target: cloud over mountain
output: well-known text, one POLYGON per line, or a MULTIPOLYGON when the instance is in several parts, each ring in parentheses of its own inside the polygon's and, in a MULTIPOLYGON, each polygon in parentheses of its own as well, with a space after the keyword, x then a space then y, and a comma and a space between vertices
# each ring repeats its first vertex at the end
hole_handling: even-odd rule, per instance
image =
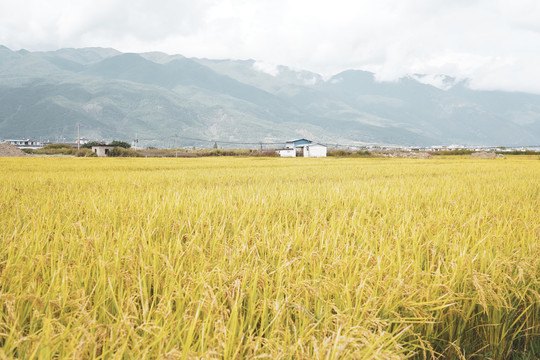
POLYGON ((328 76, 350 68, 373 71, 380 80, 392 81, 413 73, 447 74, 457 78, 469 78, 473 87, 481 89, 540 92, 540 71, 536 65, 540 59, 540 37, 540 5, 534 0, 467 1, 419 0, 389 1, 350 0, 320 1, 296 0, 264 0, 255 2, 244 0, 158 1, 140 0, 50 1, 22 0, 0 2, 0 42, 13 49, 50 50, 65 47, 101 46, 118 48, 123 51, 141 52, 156 50, 196 57, 244 59, 255 58, 267 63, 284 64, 294 68, 311 70, 328 76))

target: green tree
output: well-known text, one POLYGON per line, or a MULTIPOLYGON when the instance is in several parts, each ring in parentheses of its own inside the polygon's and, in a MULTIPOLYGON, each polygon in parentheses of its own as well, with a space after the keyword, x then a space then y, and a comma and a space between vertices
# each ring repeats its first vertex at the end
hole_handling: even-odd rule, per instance
POLYGON ((131 145, 129 143, 122 141, 114 140, 108 145, 112 146, 119 147, 127 149, 131 148, 131 145))
POLYGON ((83 144, 82 143, 81 148, 92 148, 92 146, 102 146, 106 144, 103 142, 95 141, 91 141, 93 142, 89 142, 85 144, 83 144))

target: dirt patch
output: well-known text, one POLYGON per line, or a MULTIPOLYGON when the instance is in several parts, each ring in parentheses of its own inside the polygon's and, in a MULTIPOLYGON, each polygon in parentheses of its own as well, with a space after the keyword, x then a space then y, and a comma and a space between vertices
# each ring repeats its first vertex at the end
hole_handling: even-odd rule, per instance
POLYGON ((0 157, 25 157, 28 155, 20 149, 13 145, 7 142, 3 142, 5 143, 0 143, 0 157))
POLYGON ((493 152, 475 152, 470 155, 470 157, 475 158, 488 158, 490 159, 497 158, 497 154, 493 152))

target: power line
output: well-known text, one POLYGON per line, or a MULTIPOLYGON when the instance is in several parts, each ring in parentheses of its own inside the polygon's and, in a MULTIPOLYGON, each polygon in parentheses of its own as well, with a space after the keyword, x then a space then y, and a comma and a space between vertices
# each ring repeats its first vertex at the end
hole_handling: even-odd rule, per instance
POLYGON ((285 142, 259 142, 261 141, 248 142, 230 141, 215 139, 205 139, 173 135, 169 136, 154 138, 139 138, 139 140, 148 141, 161 141, 174 138, 177 139, 185 140, 202 142, 211 143, 217 142, 223 144, 246 145, 258 145, 262 144, 265 145, 280 145, 285 142))

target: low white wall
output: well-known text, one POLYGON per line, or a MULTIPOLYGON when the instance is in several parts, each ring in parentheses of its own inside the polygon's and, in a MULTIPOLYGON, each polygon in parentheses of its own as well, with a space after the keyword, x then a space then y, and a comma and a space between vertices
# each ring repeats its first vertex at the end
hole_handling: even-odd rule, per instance
POLYGON ((282 157, 296 157, 296 153, 295 149, 283 149, 281 150, 277 150, 278 154, 282 157))

